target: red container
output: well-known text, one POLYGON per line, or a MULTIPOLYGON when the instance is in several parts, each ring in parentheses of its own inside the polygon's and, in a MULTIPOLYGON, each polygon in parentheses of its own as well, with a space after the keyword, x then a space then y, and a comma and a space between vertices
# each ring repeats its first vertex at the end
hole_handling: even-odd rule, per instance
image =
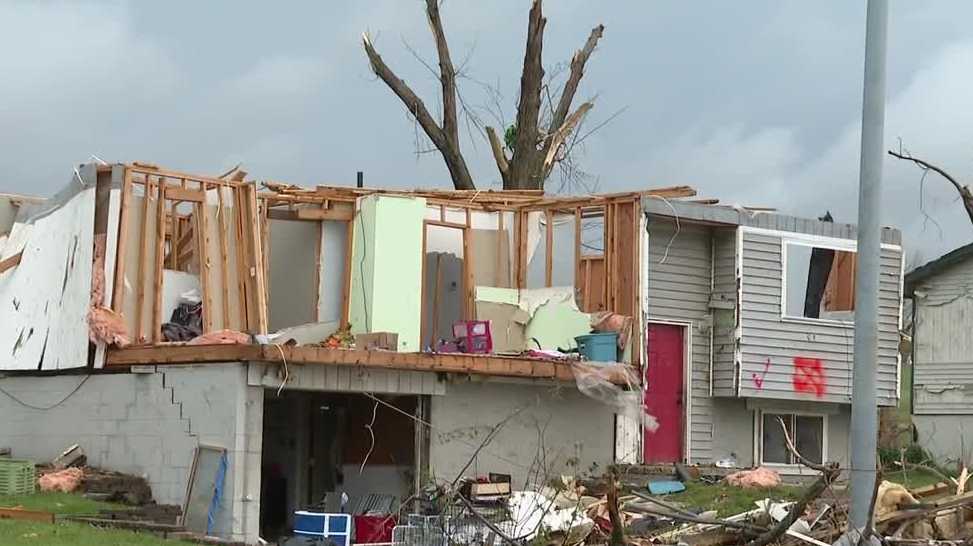
POLYGON ((357 515, 353 516, 354 528, 354 542, 360 544, 388 543, 392 541, 392 531, 397 522, 397 517, 394 513, 387 515, 357 515))
POLYGON ((468 320, 470 321, 458 321, 453 324, 453 334, 459 344, 461 351, 466 353, 485 354, 491 354, 493 348, 492 344, 491 325, 490 321, 468 320))

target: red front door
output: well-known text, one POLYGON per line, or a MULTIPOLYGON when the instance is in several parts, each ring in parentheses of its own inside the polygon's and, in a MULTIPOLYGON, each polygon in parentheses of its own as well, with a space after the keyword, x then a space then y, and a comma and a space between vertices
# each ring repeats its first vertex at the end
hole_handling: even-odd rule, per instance
POLYGON ((653 432, 651 424, 644 430, 644 463, 668 463, 681 461, 683 457, 683 440, 684 428, 683 424, 684 360, 684 330, 682 326, 654 323, 648 325, 647 346, 648 362, 645 372, 644 406, 646 413, 654 418, 658 426, 653 432))

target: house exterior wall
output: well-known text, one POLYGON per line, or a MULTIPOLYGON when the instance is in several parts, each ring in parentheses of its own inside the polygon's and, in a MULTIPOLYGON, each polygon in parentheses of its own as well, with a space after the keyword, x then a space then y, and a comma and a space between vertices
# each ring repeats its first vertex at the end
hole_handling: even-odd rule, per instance
POLYGON ((512 474, 514 490, 529 484, 541 484, 548 478, 588 471, 594 463, 602 470, 613 462, 614 440, 614 415, 611 408, 581 394, 574 385, 478 378, 449 383, 447 396, 431 396, 429 420, 432 426, 429 449, 431 477, 439 481, 451 481, 458 476, 492 429, 516 412, 496 433, 495 437, 482 449, 466 473, 484 474, 492 471, 512 474))
MULTIPOLYGON (((33 377, 21 376, 0 378, 0 386, 11 395, 0 396, 0 444, 12 447, 12 456, 41 462, 50 461, 70 445, 77 444, 84 449, 90 465, 146 477, 158 503, 183 505, 195 447, 202 444, 224 447, 228 450, 228 468, 222 505, 217 515, 214 535, 243 540, 249 531, 256 533, 258 520, 252 520, 252 529, 247 529, 247 509, 241 499, 253 488, 245 479, 248 449, 256 451, 259 471, 259 428, 247 430, 248 419, 256 409, 249 405, 243 364, 220 364, 204 366, 180 366, 152 367, 138 373, 33 377), (31 409, 15 401, 12 396, 29 405, 48 409, 31 409)), ((259 472, 256 491, 259 496, 259 472)))
POLYGON ((689 411, 688 444, 691 462, 711 461, 713 430, 710 390, 710 331, 712 323, 709 306, 713 275, 712 230, 707 227, 683 224, 677 228, 675 222, 666 218, 649 217, 648 306, 647 313, 649 322, 654 320, 686 322, 689 326, 692 344, 689 350, 688 397, 689 411))
MULTIPOLYGON (((973 415, 973 340, 970 334, 970 319, 973 315, 973 260, 967 260, 948 267, 914 288, 914 298, 913 413, 917 415, 973 415)), ((938 436, 944 435, 943 430, 936 430, 938 436)), ((924 418, 923 423, 934 422, 924 418)), ((920 429, 920 438, 924 431, 920 429)))
MULTIPOLYGON (((789 241, 801 241, 815 244, 843 246, 853 251, 854 241, 802 237, 796 234, 740 228, 740 237, 742 256, 742 304, 740 308, 742 327, 739 395, 747 397, 806 400, 822 402, 851 403, 851 393, 854 329, 851 324, 803 319, 782 318, 783 292, 784 245, 789 241), (795 387, 799 357, 815 359, 821 362, 821 389, 813 392, 795 387)), ((898 372, 899 320, 901 301, 901 248, 884 246, 882 250, 879 305, 878 396, 881 405, 895 405, 898 394, 898 372)))
POLYGON ((736 356, 739 340, 739 329, 738 296, 739 276, 737 256, 737 234, 735 228, 713 228, 713 294, 711 300, 711 308, 713 316, 712 351, 713 358, 712 369, 712 392, 714 396, 733 396, 737 394, 736 356))

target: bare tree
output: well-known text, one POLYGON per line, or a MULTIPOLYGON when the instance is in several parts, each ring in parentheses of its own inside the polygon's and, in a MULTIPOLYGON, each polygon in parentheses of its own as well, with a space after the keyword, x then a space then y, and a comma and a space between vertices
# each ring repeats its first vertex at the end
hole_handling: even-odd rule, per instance
POLYGON ((927 161, 913 156, 907 151, 902 151, 896 152, 889 149, 888 154, 893 157, 911 162, 918 166, 922 170, 924 175, 930 171, 938 174, 950 182, 958 193, 971 222, 973 224, 973 194, 968 185, 962 185, 951 175, 941 168, 927 161))
MULTIPOLYGON (((575 53, 570 64, 570 71, 556 104, 548 91, 549 115, 542 114, 545 97, 545 73, 542 63, 543 38, 546 21, 542 11, 542 0, 534 0, 528 18, 528 27, 515 125, 505 129, 503 140, 492 126, 484 128, 505 189, 542 189, 554 166, 564 159, 570 146, 569 138, 593 105, 590 100, 571 110, 586 64, 603 34, 604 25, 594 27, 583 47, 575 53)), ((442 90, 442 122, 437 122, 422 101, 411 88, 388 67, 377 52, 367 34, 363 35, 363 45, 372 70, 401 100, 443 157, 456 189, 474 189, 475 185, 460 148, 457 108, 457 71, 452 62, 439 10, 439 0, 425 0, 427 17, 436 46, 439 63, 438 77, 442 90)))

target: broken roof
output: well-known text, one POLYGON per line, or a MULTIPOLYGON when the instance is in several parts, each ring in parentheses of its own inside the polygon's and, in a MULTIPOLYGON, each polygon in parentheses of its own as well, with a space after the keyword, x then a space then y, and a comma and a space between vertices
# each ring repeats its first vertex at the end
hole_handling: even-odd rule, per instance
POLYGON ((904 280, 904 297, 912 296, 916 285, 923 281, 935 276, 952 266, 963 262, 973 256, 973 243, 970 243, 945 254, 942 256, 914 269, 905 275, 904 280))

